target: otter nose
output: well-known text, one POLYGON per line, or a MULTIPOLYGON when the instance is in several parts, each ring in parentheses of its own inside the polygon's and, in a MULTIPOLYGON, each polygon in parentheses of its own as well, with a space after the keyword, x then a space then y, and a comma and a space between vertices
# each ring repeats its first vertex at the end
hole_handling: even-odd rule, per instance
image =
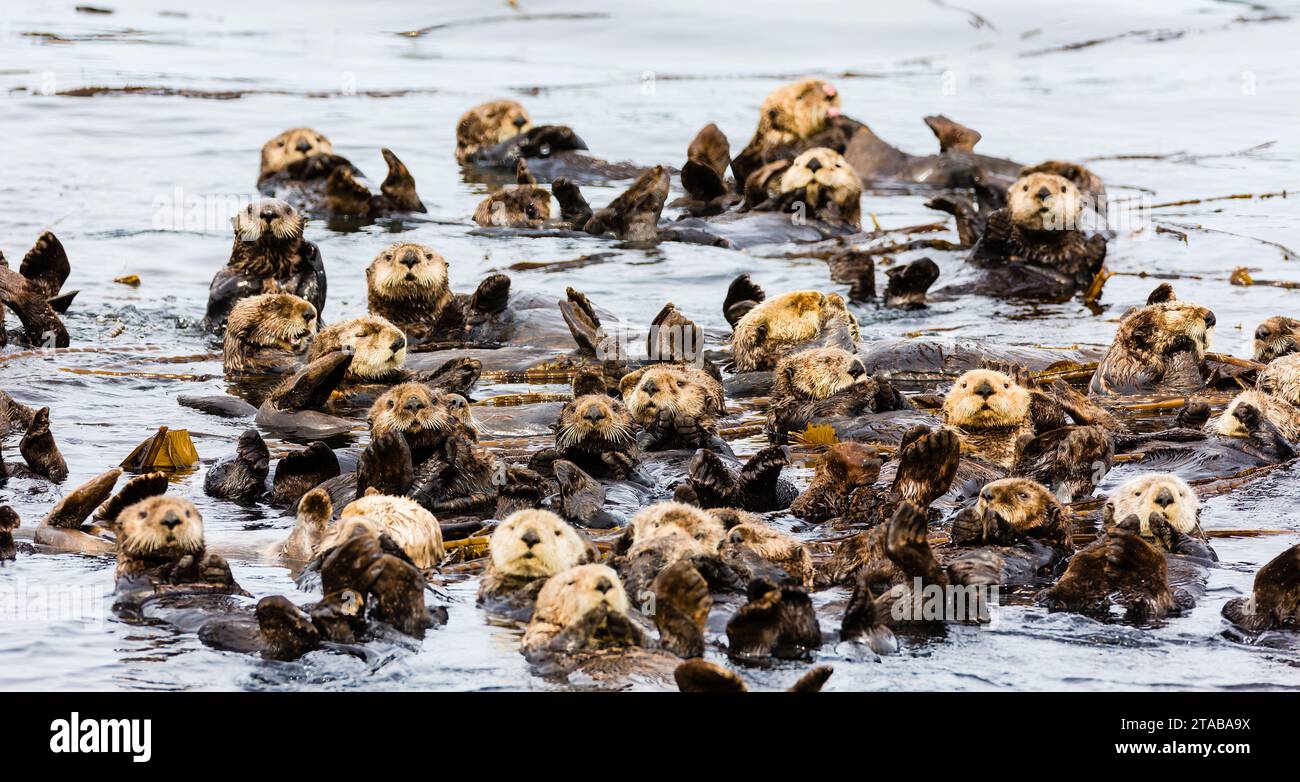
POLYGON ((1051 195, 1050 189, 1045 186, 1039 188, 1036 194, 1038 199, 1044 199, 1051 195))
POLYGON ((1155 498, 1155 502, 1162 508, 1166 508, 1175 502, 1175 495, 1167 488, 1162 488, 1155 498))
POLYGON ((1259 340, 1266 340, 1270 338, 1271 334, 1270 330, 1264 326, 1260 326, 1255 333, 1255 338, 1259 340))
POLYGON ((994 389, 988 381, 983 381, 974 391, 975 394, 985 399, 988 398, 994 394, 994 389))
POLYGON ((1207 312, 1204 317, 1204 321, 1207 328, 1214 327, 1217 321, 1215 316, 1213 312, 1207 312))
POLYGON ((412 412, 416 412, 425 408, 425 403, 417 397, 409 398, 404 405, 405 409, 412 412))
POLYGON ((513 124, 517 127, 521 127, 527 122, 526 118, 521 115, 514 117, 513 124))
POLYGON ((613 586, 612 582, 607 577, 602 577, 595 583, 595 589, 601 593, 604 594, 611 590, 613 586))
POLYGON ((656 383, 652 380, 647 380, 642 387, 646 394, 653 394, 657 393, 659 389, 656 383))
POLYGON ((419 256, 417 252, 413 251, 408 251, 402 256, 401 263, 408 268, 412 268, 419 263, 419 256))
POLYGON ((181 519, 173 513, 168 513, 160 522, 160 524, 169 530, 173 530, 182 523, 181 519))
POLYGON ((272 209, 263 209, 260 213, 261 219, 269 221, 275 219, 277 216, 276 212, 272 209))
POLYGON ((593 405, 585 412, 583 417, 587 420, 593 422, 598 422, 602 420, 606 417, 604 410, 597 405, 593 405))
POLYGON ((815 173, 817 171, 822 167, 821 162, 816 158, 812 158, 807 165, 808 170, 815 173))
POLYGON ((405 348, 407 343, 405 337, 402 336, 395 339, 390 346, 391 351, 395 353, 405 348))
POLYGON ((530 528, 521 537, 521 541, 525 543, 530 549, 534 546, 540 543, 541 538, 535 530, 530 528))
POLYGON ((860 377, 865 374, 866 370, 864 364, 859 360, 855 359, 851 364, 847 370, 848 373, 851 377, 856 378, 860 377))
POLYGON ((306 152, 311 149, 311 145, 309 141, 305 140, 300 140, 296 146, 296 149, 300 152, 306 152))

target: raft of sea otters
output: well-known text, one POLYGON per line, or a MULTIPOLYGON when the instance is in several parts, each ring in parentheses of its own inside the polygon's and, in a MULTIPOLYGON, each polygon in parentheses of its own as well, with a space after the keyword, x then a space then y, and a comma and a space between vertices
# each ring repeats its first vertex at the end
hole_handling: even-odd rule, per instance
MULTIPOLYGON (((1096 367, 1061 366, 1051 351, 981 344, 938 350, 919 339, 864 343, 845 297, 809 289, 769 294, 746 274, 733 281, 720 304, 731 334, 715 342, 669 302, 650 325, 646 360, 631 360, 604 327, 614 317, 572 287, 559 303, 512 289, 509 277, 493 273, 467 294, 449 290, 448 261, 433 248, 407 242, 380 249, 366 270, 369 312, 337 313, 326 326, 326 262, 304 235, 306 218, 365 220, 424 211, 412 174, 390 150, 379 191, 317 131, 296 127, 262 147, 258 200, 235 215, 231 259, 213 278, 203 325, 222 341, 227 379, 264 389, 245 398, 180 396, 180 405, 256 422, 205 475, 204 492, 232 503, 264 503, 297 518, 290 535, 265 556, 290 568, 315 601, 301 605, 279 594, 251 601, 224 558, 205 546, 202 517, 189 499, 168 494, 164 472, 110 470, 69 491, 36 526, 32 544, 14 541, 17 513, 0 507, 0 561, 41 549, 116 556, 116 610, 181 621, 211 647, 289 661, 311 652, 357 654, 376 641, 420 637, 448 619, 437 585, 479 573, 481 610, 524 629, 521 651, 540 676, 619 682, 646 676, 689 690, 745 690, 740 673, 702 658, 714 648, 738 666, 777 659, 813 662, 822 645, 851 643, 884 655, 953 621, 980 622, 989 617, 905 610, 933 589, 994 587, 1055 610, 1138 624, 1166 621, 1193 605, 1217 559, 1201 521, 1198 494, 1233 488, 1247 475, 1293 459, 1300 434, 1300 321, 1275 316, 1258 325, 1253 361, 1208 353, 1214 314, 1162 285, 1126 314, 1096 367), (483 372, 572 378, 571 400, 488 408, 471 404, 475 383, 483 372), (742 462, 730 449, 728 419, 737 400, 766 409, 767 446, 742 462), (497 423, 551 427, 554 444, 542 449, 480 443, 482 414, 497 423), (1160 464, 1100 498, 1093 491, 1116 460, 1160 464), (782 476, 794 448, 816 461, 812 479, 801 487, 782 476), (364 418, 370 430, 365 447, 333 449, 326 443, 364 418), (1134 415, 1133 397, 1183 399, 1164 414, 1134 415), (274 460, 261 432, 287 439, 285 454, 274 460), (811 592, 839 588, 843 597, 813 602, 811 592)), ((738 248, 761 242, 830 242, 829 272, 855 302, 920 309, 930 296, 982 295, 1060 301, 1087 294, 1106 270, 1105 186, 1081 164, 1053 161, 1027 166, 974 153, 980 134, 944 117, 929 117, 940 152, 912 156, 842 114, 834 86, 809 79, 776 90, 763 101, 756 133, 737 155, 714 124, 696 134, 679 169, 601 161, 568 126, 536 125, 518 102, 500 100, 468 110, 455 127, 455 157, 467 170, 516 181, 493 191, 474 211, 477 232, 608 237, 625 242, 689 241, 738 248), (888 269, 884 295, 877 300, 873 257, 855 249, 863 187, 901 184, 934 190, 933 208, 952 214, 969 257, 957 280, 930 294, 940 272, 928 258, 888 269), (623 180, 633 184, 602 209, 589 206, 580 185, 623 180)), ((66 347, 69 261, 57 238, 46 232, 14 271, 0 264, 0 299, 22 327, 3 338, 66 347)), ((1226 630, 1245 643, 1268 631, 1300 630, 1300 546, 1289 547, 1258 572, 1252 596, 1225 605, 1226 630)), ((34 409, 0 392, 0 422, 24 462, 0 461, 0 480, 66 481, 48 408, 34 409)), ((804 671, 791 689, 817 691, 832 673, 825 665, 804 671)))

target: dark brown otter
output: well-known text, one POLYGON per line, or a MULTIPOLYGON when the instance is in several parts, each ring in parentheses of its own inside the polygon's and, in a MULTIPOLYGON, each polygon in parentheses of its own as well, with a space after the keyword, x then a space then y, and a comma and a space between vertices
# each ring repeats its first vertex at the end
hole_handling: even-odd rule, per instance
MULTIPOLYGON (((680 692, 748 692, 748 687, 738 674, 714 663, 698 658, 684 661, 673 673, 680 692)), ((786 692, 819 692, 833 673, 832 666, 817 666, 801 676, 786 692)))
POLYGON ((427 212, 416 192, 414 180, 407 168, 390 149, 381 149, 389 172, 376 195, 357 179, 363 175, 351 162, 333 152, 332 144, 321 134, 309 128, 294 128, 280 134, 266 143, 262 150, 258 188, 264 195, 288 198, 300 209, 333 217, 353 217, 370 219, 398 212, 427 212))
MULTIPOLYGON (((0 455, 0 486, 10 477, 43 479, 61 484, 68 476, 68 467, 50 430, 50 411, 47 406, 38 410, 26 410, 30 415, 25 432, 19 444, 19 451, 27 465, 7 465, 0 455)), ((19 423, 27 416, 18 415, 14 423, 19 423)))
POLYGON ((794 585, 779 585, 765 578, 757 578, 750 582, 747 594, 748 600, 727 622, 728 651, 731 656, 744 659, 805 659, 822 644, 822 635, 811 600, 804 588, 794 585))
POLYGON ((1171 286, 1163 282, 1148 297, 1146 305, 1125 315, 1118 326, 1114 339, 1093 376, 1089 390, 1094 395, 1162 392, 1185 393, 1202 389, 1208 372, 1204 364, 1211 331, 1217 320, 1208 308, 1176 300, 1171 286))
POLYGON ((457 162, 464 164, 472 161, 481 150, 485 150, 532 129, 531 119, 525 108, 514 100, 495 100, 474 107, 464 113, 458 120, 455 131, 456 142, 455 155, 457 162))
POLYGON ((868 413, 906 409, 912 407, 904 396, 883 376, 867 376, 864 363, 853 353, 838 347, 826 347, 799 351, 786 356, 777 364, 774 383, 768 404, 767 429, 769 440, 775 443, 785 442, 789 432, 800 432, 821 419, 846 418, 868 413))
POLYGON ((847 510, 850 497, 857 488, 874 485, 879 476, 882 462, 876 449, 866 444, 851 441, 838 443, 825 451, 818 459, 814 468, 814 474, 808 486, 790 506, 791 513, 801 519, 815 523, 823 522, 843 515, 847 510))
POLYGON ((270 455, 267 446, 256 429, 249 429, 242 433, 236 445, 236 454, 214 463, 204 477, 204 492, 208 495, 250 505, 265 492, 265 481, 269 474, 270 455))
POLYGON ((229 261, 212 279, 203 327, 219 334, 237 302, 243 298, 270 293, 292 294, 310 302, 319 315, 325 305, 327 288, 324 264, 318 248, 303 237, 306 220, 288 203, 273 198, 249 204, 232 219, 235 237, 229 261))
POLYGON ((12 561, 17 557, 18 549, 13 537, 13 531, 21 525, 21 520, 17 513, 8 505, 0 506, 0 566, 7 562, 12 561))
POLYGON ((555 449, 559 458, 569 461, 594 477, 621 480, 630 477, 640 461, 640 455, 633 432, 633 420, 625 405, 601 392, 580 394, 581 389, 575 386, 575 398, 565 405, 555 426, 555 449))
POLYGON ((223 345, 223 367, 228 375, 277 375, 296 368, 307 353, 310 337, 315 333, 318 322, 316 308, 309 302, 293 294, 260 294, 240 300, 232 310, 223 345))
MULTIPOLYGON (((923 424, 911 428, 901 440, 898 455, 898 468, 889 487, 868 483, 851 490, 841 517, 843 524, 877 526, 892 518, 901 504, 908 503, 923 510, 948 491, 956 475, 960 457, 960 441, 955 431, 945 428, 934 431, 923 424)), ((819 487, 822 493, 833 492, 842 496, 852 481, 865 479, 873 471, 868 457, 855 454, 862 461, 858 470, 845 470, 841 485, 819 487)), ((808 504, 815 508, 820 504, 810 499, 808 504)))
POLYGON ((1300 544, 1284 551, 1261 568, 1256 575, 1251 596, 1247 598, 1233 598, 1226 603, 1222 611, 1224 617, 1247 632, 1258 633, 1274 629, 1294 630, 1300 626, 1300 544))
POLYGON ((797 489, 780 475, 783 468, 789 464, 789 454, 783 446, 769 446, 755 454, 742 466, 732 458, 722 456, 710 449, 701 449, 689 460, 686 480, 677 487, 674 499, 704 508, 737 508, 758 513, 788 508, 798 494, 797 489))
POLYGON ((62 287, 71 271, 66 252, 55 235, 48 231, 43 233, 24 257, 16 274, 10 268, 0 251, 0 347, 7 345, 8 335, 3 321, 6 307, 15 313, 23 327, 23 337, 28 344, 41 347, 67 347, 70 343, 69 335, 59 316, 70 304, 77 292, 61 293, 62 287))

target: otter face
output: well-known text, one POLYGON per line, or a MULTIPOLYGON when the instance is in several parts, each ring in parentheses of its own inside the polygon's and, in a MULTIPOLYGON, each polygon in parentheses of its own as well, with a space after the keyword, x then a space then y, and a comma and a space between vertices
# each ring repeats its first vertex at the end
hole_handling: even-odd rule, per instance
POLYGON ((776 370, 780 381, 802 399, 823 400, 842 390, 868 378, 864 364, 858 356, 840 348, 829 347, 806 350, 788 355, 779 362, 776 370))
POLYGON ((459 162, 464 162, 482 147, 489 147, 507 140, 532 128, 531 120, 527 112, 519 103, 509 100, 497 100, 474 107, 461 116, 456 127, 456 157, 459 162))
POLYGON ((1029 416, 1030 395, 1028 390, 1003 373, 991 370, 978 369, 969 371, 958 378, 946 395, 943 408, 949 425, 971 430, 1021 426, 1029 416))
POLYGON ((371 295, 387 299, 407 299, 419 301, 435 298, 448 287, 448 264, 442 256, 426 246, 413 243, 397 243, 379 253, 366 269, 367 286, 371 295))
POLYGON ((861 179, 840 153, 828 148, 818 147, 806 151, 796 157, 788 168, 781 173, 779 181, 779 194, 786 195, 801 191, 807 207, 815 214, 834 206, 838 220, 855 224, 860 220, 861 179))
POLYGON ((369 413, 369 421, 372 437, 394 431, 408 434, 426 431, 444 432, 459 423, 473 430, 474 424, 467 400, 458 394, 437 391, 417 381, 395 385, 376 400, 369 413))
POLYGON ((380 379, 400 369, 406 357, 407 343, 403 332, 386 319, 376 316, 364 316, 332 325, 321 331, 312 346, 310 358, 314 359, 334 350, 346 347, 353 349, 353 357, 348 370, 348 377, 352 380, 369 380, 380 379))
POLYGON ((1292 353, 1274 359, 1260 371, 1257 382, 1258 389, 1267 394, 1274 396, 1300 408, 1300 353, 1292 353))
POLYGON ((1269 363, 1280 357, 1295 353, 1300 350, 1300 321, 1285 316, 1275 316, 1260 323, 1254 334, 1254 360, 1263 363, 1269 363))
POLYGON ((275 293, 243 298, 234 306, 229 317, 226 336, 226 344, 235 343, 260 348, 278 349, 296 353, 306 348, 306 341, 316 331, 318 323, 315 307, 309 302, 291 294, 275 293))
POLYGON ((562 411, 556 433, 556 447, 561 450, 573 447, 589 439, 595 439, 616 443, 629 443, 634 439, 631 431, 632 419, 625 406, 620 402, 602 393, 582 395, 568 403, 562 411))
POLYGON ((721 396, 712 377, 700 371, 687 369, 673 365, 665 364, 651 367, 635 376, 628 376, 619 386, 633 419, 647 426, 664 410, 694 418, 706 417, 723 413, 720 407, 721 396))
POLYGON ((859 337, 858 323, 839 294, 825 294, 818 291, 794 291, 765 300, 745 314, 737 323, 732 337, 733 359, 738 371, 751 371, 772 368, 780 357, 796 346, 827 336, 842 336, 841 342, 855 344, 859 337))
POLYGON ((478 225, 488 227, 528 228, 540 228, 551 216, 551 194, 545 189, 531 185, 509 185, 494 193, 479 204, 474 215, 474 220, 478 225))
POLYGON ((204 548, 203 520, 197 508, 188 500, 160 495, 145 499, 122 510, 118 517, 120 532, 118 545, 121 552, 135 557, 174 558, 201 552, 204 548))
POLYGON ((261 154, 261 177, 279 171, 309 157, 333 153, 332 144, 325 136, 309 128, 292 128, 274 137, 263 146, 261 154))
POLYGON ((1079 228, 1079 216, 1083 207, 1077 185, 1062 176, 1046 173, 1032 173, 1017 180, 1008 191, 1008 207, 1013 223, 1027 231, 1075 230, 1079 228))
POLYGON ((1241 392, 1231 400, 1221 415, 1209 423, 1211 430, 1223 436, 1235 438, 1248 438, 1259 431, 1260 417, 1275 428, 1284 439, 1293 442, 1300 439, 1300 411, 1289 401, 1252 388, 1241 392), (1237 414, 1243 405, 1253 408, 1255 415, 1248 417, 1237 414))
POLYGON ((546 577, 576 567, 586 555, 586 543, 573 528, 556 514, 543 510, 530 509, 514 512, 499 524, 491 536, 489 548, 493 566, 504 574, 529 578, 546 577))
POLYGON ((629 605, 625 590, 617 574, 609 566, 589 564, 574 567, 551 576, 539 592, 534 613, 534 621, 548 622, 558 626, 571 625, 591 611, 602 607, 617 614, 626 614, 629 605))
MULTIPOLYGON (((344 522, 356 518, 368 520, 398 543, 417 568, 428 568, 436 566, 441 560, 444 552, 440 524, 432 513, 410 498, 375 494, 371 494, 357 499, 347 505, 340 514, 340 521, 344 522)), ((347 537, 330 537, 336 544, 347 541, 347 537)), ((324 549, 333 547, 325 544, 324 549)))
POLYGON ((1135 514, 1141 522, 1140 534, 1146 538, 1153 535, 1149 522, 1150 516, 1162 513, 1173 528, 1182 533, 1204 539, 1199 522, 1199 501, 1194 491, 1184 480, 1173 474, 1162 473, 1144 475, 1130 480, 1119 487, 1106 501, 1105 518, 1118 521, 1135 514))
POLYGON ((288 244, 302 238, 306 220, 289 203, 278 199, 264 199, 250 203, 239 211, 231 220, 236 239, 246 242, 261 242, 265 244, 288 244))
POLYGON ((677 502, 665 501, 648 506, 637 513, 631 521, 634 545, 652 540, 661 535, 682 533, 697 543, 708 553, 716 553, 725 535, 725 528, 717 517, 697 507, 677 502))
POLYGON ((1021 478, 1007 478, 989 483, 981 490, 976 506, 976 513, 985 519, 991 515, 999 517, 1019 532, 1026 532, 1042 525, 1049 511, 1060 507, 1058 501, 1048 488, 1032 480, 1021 478))
POLYGON ((781 87, 769 94, 762 104, 759 125, 759 133, 767 145, 786 144, 809 137, 825 129, 828 120, 840 115, 840 97, 835 87, 827 82, 817 79, 807 79, 781 87))
POLYGON ((1199 360, 1203 360, 1205 353, 1208 349, 1216 320, 1214 313, 1207 308, 1189 302, 1169 301, 1148 305, 1124 318, 1117 333, 1116 342, 1120 342, 1122 338, 1161 356, 1172 350, 1191 350, 1199 360))

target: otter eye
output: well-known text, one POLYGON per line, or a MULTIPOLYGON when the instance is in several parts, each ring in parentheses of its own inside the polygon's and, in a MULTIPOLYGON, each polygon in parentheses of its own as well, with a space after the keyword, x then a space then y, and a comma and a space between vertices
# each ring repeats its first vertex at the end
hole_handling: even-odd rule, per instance
POLYGON ((147 513, 143 511, 142 511, 138 513, 138 518, 143 520, 143 519, 147 518, 147 513))
POLYGON ((1029 499, 1029 495, 1025 492, 1020 492, 1019 495, 1020 499, 1025 500, 1029 499))
POLYGON ((555 529, 554 535, 558 537, 562 535, 562 530, 557 529, 556 531, 555 529))
POLYGON ((960 385, 961 388, 965 388, 967 387, 967 383, 966 382, 962 382, 960 385))
POLYGON ((1022 191, 1027 192, 1029 188, 1028 187, 1027 185, 1023 186, 1022 187, 1022 191))
POLYGON ((680 388, 684 388, 686 384, 685 383, 684 381, 677 381, 677 387, 680 388))
POLYGON ((426 259, 432 261, 433 259, 433 254, 431 253, 427 253, 426 255, 426 259))
POLYGON ((1067 189, 1067 188, 1063 186, 1059 189, 1061 193, 1065 193, 1067 189))
POLYGON ((1008 383, 1004 383, 1004 389, 1008 389, 1010 388, 1010 384, 1008 383))
POLYGON ((284 146, 286 142, 283 140, 281 140, 277 142, 277 146, 284 146))
POLYGON ((395 404, 395 400, 390 399, 387 403, 387 407, 390 409, 394 408, 395 404))
POLYGON ((531 219, 535 219, 537 215, 536 208, 532 205, 528 205, 525 210, 527 217, 531 219))

